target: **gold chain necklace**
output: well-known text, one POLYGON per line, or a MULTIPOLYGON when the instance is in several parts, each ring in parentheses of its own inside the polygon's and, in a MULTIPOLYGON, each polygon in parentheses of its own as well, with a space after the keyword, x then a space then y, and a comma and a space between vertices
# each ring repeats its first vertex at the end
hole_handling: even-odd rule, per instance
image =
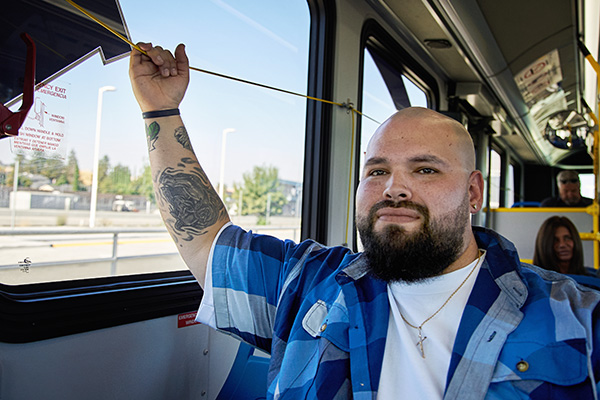
POLYGON ((418 332, 419 341, 416 344, 420 349, 422 356, 422 358, 426 358, 424 351, 423 342, 428 338, 423 336, 422 329, 425 323, 426 323, 436 316, 448 303, 457 292, 461 289, 478 266, 480 261, 483 254, 480 250, 478 255, 477 262, 467 276, 462 282, 451 294, 448 298, 442 305, 439 309, 426 319, 418 326, 416 326, 408 322, 400 310, 399 311, 401 317, 406 324, 411 327, 417 330, 418 332))

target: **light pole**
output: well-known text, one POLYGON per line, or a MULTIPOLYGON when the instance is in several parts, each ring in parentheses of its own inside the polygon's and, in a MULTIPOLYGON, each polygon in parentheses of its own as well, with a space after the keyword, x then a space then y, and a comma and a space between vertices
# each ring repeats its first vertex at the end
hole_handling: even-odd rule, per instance
POLYGON ((98 182, 99 166, 100 137, 101 127, 102 101, 104 92, 109 91, 114 91, 117 89, 112 86, 104 86, 99 89, 98 95, 97 116, 95 138, 95 145, 93 167, 92 186, 90 210, 89 227, 92 228, 95 226, 95 222, 97 203, 98 182))
POLYGON ((227 128, 222 131, 222 144, 221 155, 220 174, 220 178, 218 190, 219 196, 224 202, 224 176, 225 162, 226 146, 226 142, 227 134, 235 132, 235 129, 231 128, 227 128))
POLYGON ((16 216, 17 194, 18 189, 19 171, 19 167, 20 163, 19 154, 16 155, 14 170, 13 187, 13 191, 12 196, 10 200, 11 216, 11 228, 15 229, 16 216))
POLYGON ((266 225, 268 225, 270 224, 269 219, 270 221, 271 207, 271 197, 272 193, 270 191, 267 195, 266 214, 266 221, 265 219, 266 225))

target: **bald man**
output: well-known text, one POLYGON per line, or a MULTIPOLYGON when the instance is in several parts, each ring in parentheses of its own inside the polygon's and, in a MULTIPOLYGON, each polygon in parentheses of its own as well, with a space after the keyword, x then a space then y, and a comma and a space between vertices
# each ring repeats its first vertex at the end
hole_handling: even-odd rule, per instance
POLYGON ((483 181, 481 173, 475 170, 475 154, 469 133, 457 122, 431 110, 412 107, 398 112, 381 125, 370 141, 356 197, 356 220, 365 252, 355 253, 344 247, 327 247, 308 239, 298 244, 263 235, 256 235, 230 223, 228 215, 197 160, 177 109, 188 84, 188 63, 182 44, 173 54, 159 47, 139 44, 149 55, 132 51, 130 73, 134 92, 143 112, 158 203, 167 226, 189 268, 205 290, 197 320, 235 336, 271 354, 266 398, 299 399, 442 399, 570 398, 597 398, 597 378, 600 374, 597 331, 600 293, 581 287, 563 275, 521 263, 514 245, 493 231, 471 226, 470 218, 482 205, 483 181))

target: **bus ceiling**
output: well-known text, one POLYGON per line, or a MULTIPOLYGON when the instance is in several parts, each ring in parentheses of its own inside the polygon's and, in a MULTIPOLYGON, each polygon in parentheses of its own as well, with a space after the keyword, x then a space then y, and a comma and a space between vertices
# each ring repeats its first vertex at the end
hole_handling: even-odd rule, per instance
POLYGON ((598 2, 589 0, 505 0, 501 1, 471 0, 382 0, 398 21, 402 21, 421 47, 446 74, 446 79, 454 84, 454 93, 449 92, 458 102, 466 103, 484 118, 490 120, 490 128, 497 140, 514 150, 523 161, 548 165, 572 163, 592 164, 586 146, 564 149, 554 146, 546 137, 545 131, 549 118, 559 112, 573 111, 584 118, 590 131, 595 122, 586 114, 590 111, 597 114, 596 91, 596 75, 578 48, 578 40, 582 41, 594 57, 598 57, 598 2))

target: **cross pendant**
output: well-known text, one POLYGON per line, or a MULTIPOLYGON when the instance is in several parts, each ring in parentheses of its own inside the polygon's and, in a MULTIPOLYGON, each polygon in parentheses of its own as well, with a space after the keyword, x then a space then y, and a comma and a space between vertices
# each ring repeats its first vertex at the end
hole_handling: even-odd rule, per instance
POLYGON ((415 344, 418 346, 419 346, 422 356, 422 358, 426 358, 425 356, 423 344, 424 340, 428 339, 427 338, 426 336, 424 337, 423 338, 422 332, 422 328, 420 327, 418 327, 418 335, 420 340, 415 344))

